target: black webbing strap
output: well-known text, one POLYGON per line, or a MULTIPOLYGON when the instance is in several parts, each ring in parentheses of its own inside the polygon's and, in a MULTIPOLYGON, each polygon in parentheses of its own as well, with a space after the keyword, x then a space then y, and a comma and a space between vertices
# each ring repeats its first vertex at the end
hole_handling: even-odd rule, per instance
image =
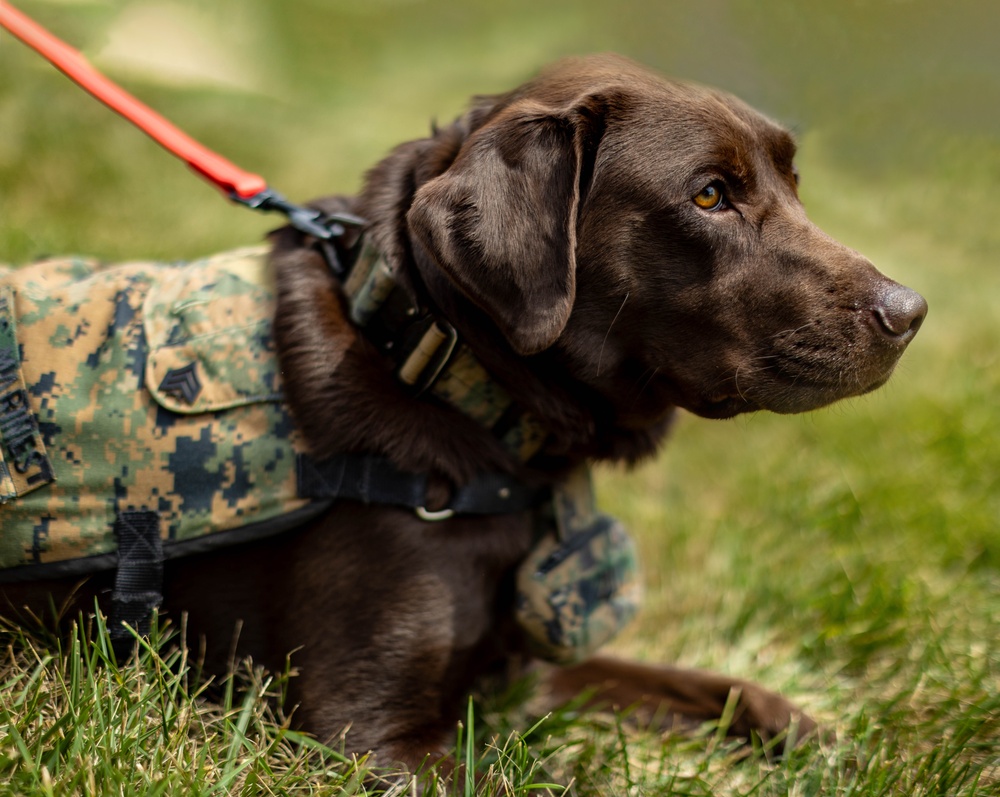
POLYGON ((116 657, 120 663, 127 659, 133 648, 135 637, 123 624, 131 626, 140 636, 149 634, 152 611, 162 602, 163 549, 160 533, 160 521, 157 512, 144 510, 119 512, 113 526, 118 545, 118 562, 112 601, 109 633, 116 657))
POLYGON ((422 516, 446 517, 455 514, 504 514, 522 511, 537 506, 549 497, 549 490, 529 487, 509 475, 496 473, 483 474, 455 491, 447 509, 431 513, 426 512, 427 475, 401 471, 386 458, 372 455, 342 454, 319 463, 301 454, 298 460, 298 488, 300 497, 356 500, 368 504, 386 504, 414 509, 422 516))

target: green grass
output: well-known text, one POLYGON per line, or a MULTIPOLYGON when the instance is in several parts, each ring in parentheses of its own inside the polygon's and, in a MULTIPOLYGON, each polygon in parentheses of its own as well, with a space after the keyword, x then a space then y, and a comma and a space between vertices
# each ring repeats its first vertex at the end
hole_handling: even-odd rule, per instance
MULTIPOLYGON (((826 725, 829 736, 778 761, 765 750, 736 750, 710 725, 694 736, 666 735, 571 710, 537 721, 524 706, 524 690, 478 699, 457 736, 455 758, 471 765, 448 788, 448 794, 693 795, 1000 795, 1000 364, 999 268, 1000 64, 995 54, 996 6, 987 2, 823 3, 736 0, 727 4, 624 2, 485 3, 220 0, 189 4, 221 57, 245 70, 253 90, 168 84, 107 63, 112 74, 195 135, 295 198, 357 188, 363 171, 389 147, 459 112, 470 93, 507 89, 548 59, 570 52, 616 49, 669 72, 728 87, 794 124, 799 131, 803 197, 812 217, 832 234, 871 257, 883 271, 927 295, 931 314, 890 384, 879 393, 802 417, 757 416, 719 423, 683 418, 662 457, 630 473, 604 468, 598 481, 603 504, 632 528, 642 548, 648 597, 641 616, 613 646, 622 655, 732 672, 791 695, 826 725)), ((291 731, 279 697, 295 670, 267 675, 247 666, 223 684, 207 684, 168 629, 135 663, 119 668, 81 635, 59 641, 5 628, 0 679, 0 794, 364 794, 379 790, 367 759, 353 760, 291 731)), ((80 251, 107 257, 188 257, 258 239, 274 222, 231 207, 142 137, 4 37, 0 48, 0 260, 19 263, 42 253, 80 251)), ((121 12, 144 4, 25 2, 21 4, 98 59, 121 12)), ((407 779, 381 785, 394 795, 412 793, 407 779)))
POLYGON ((31 639, 22 629, 5 628, 6 655, 3 670, 4 701, 0 705, 0 775, 0 794, 101 794, 188 795, 308 793, 310 787, 351 790, 366 774, 364 760, 349 759, 287 728, 287 719, 273 711, 290 673, 271 676, 249 667, 223 682, 213 703, 202 696, 210 682, 201 680, 184 647, 173 643, 174 634, 157 632, 138 657, 122 667, 115 665, 100 616, 92 620, 81 620, 68 641, 31 639))

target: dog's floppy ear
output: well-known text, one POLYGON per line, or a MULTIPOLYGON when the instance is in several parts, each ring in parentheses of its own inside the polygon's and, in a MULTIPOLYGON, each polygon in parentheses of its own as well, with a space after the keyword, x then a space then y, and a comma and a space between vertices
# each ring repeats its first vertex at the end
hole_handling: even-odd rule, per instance
POLYGON ((470 136, 451 167, 419 188, 407 217, 411 231, 437 265, 468 298, 489 315, 517 353, 524 355, 536 353, 552 345, 565 327, 575 299, 575 244, 585 132, 579 111, 557 111, 523 99, 506 107, 470 136))

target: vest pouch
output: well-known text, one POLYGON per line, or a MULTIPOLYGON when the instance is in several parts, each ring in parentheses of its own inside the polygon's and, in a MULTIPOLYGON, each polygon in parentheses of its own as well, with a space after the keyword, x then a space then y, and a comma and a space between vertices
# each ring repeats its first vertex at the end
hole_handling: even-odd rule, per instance
POLYGON ((556 491, 553 502, 555 517, 520 567, 516 577, 515 614, 533 655, 560 664, 571 664, 587 657, 614 637, 634 616, 640 604, 641 592, 635 545, 622 524, 612 517, 594 512, 588 472, 580 470, 556 491))

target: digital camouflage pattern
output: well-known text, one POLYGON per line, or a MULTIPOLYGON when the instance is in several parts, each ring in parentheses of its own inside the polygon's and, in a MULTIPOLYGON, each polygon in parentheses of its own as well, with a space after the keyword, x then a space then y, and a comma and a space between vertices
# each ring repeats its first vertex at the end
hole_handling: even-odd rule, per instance
POLYGON ((262 246, 184 264, 130 263, 108 268, 85 258, 51 259, 18 269, 0 269, 0 526, 0 578, 18 566, 52 563, 115 552, 113 524, 118 513, 134 510, 156 511, 166 549, 175 542, 258 523, 301 509, 309 502, 296 496, 296 454, 306 449, 281 398, 281 381, 271 333, 274 299, 262 246))
POLYGON ((539 657, 562 664, 569 664, 584 659, 615 636, 635 615, 641 600, 635 545, 617 519, 596 512, 589 469, 583 466, 555 488, 551 509, 556 517, 543 525, 541 538, 520 567, 517 576, 516 616, 519 624, 526 631, 532 652, 539 657))

